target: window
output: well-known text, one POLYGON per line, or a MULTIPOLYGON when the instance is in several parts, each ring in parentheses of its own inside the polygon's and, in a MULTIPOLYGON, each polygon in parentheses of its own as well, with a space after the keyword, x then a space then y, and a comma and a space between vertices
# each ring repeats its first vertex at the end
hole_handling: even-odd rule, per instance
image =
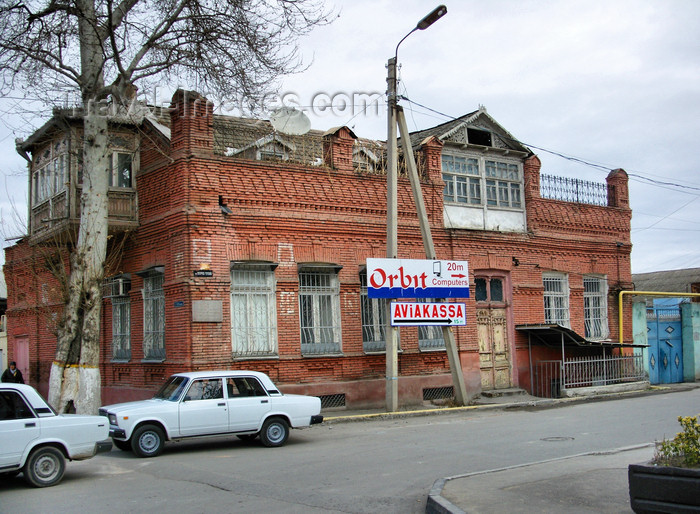
POLYGON ((385 330, 386 324, 386 315, 388 307, 388 300, 383 298, 381 299, 369 299, 367 291, 367 276, 366 269, 360 272, 361 292, 360 298, 361 302, 361 315, 363 338, 363 347, 365 352, 381 352, 386 350, 385 330))
MULTIPOLYGON (((23 419, 35 417, 31 409, 27 404, 21 395, 14 391, 6 390, 8 391, 0 391, 0 421, 5 420, 23 419)), ((6 437, 11 437, 8 433, 6 437)))
POLYGON ((482 157, 471 157, 447 154, 443 154, 442 163, 443 181, 445 182, 444 197, 445 202, 484 206, 498 208, 522 208, 522 178, 519 164, 515 162, 488 160, 482 157))
POLYGON ((451 155, 443 155, 442 162, 443 179, 445 183, 444 195, 445 201, 477 205, 481 205, 481 187, 479 175, 479 167, 477 159, 451 155))
POLYGON ((132 188, 132 155, 128 153, 114 152, 111 157, 109 164, 109 187, 132 188))
POLYGON ((569 290, 568 279, 565 274, 557 273, 548 273, 543 275, 544 293, 544 303, 545 323, 550 324, 558 324, 565 327, 570 327, 569 304, 569 290))
POLYGON ((502 278, 488 277, 475 278, 475 301, 478 302, 500 303, 504 302, 503 280, 502 278))
POLYGON ((186 401, 195 401, 217 399, 223 399, 223 393, 222 380, 217 378, 218 379, 213 379, 195 380, 190 387, 184 399, 186 401))
POLYGON ((337 269, 301 268, 299 275, 299 303, 300 313, 301 347, 302 355, 312 355, 340 353, 341 347, 340 312, 339 283, 337 269))
POLYGON ((232 351, 234 356, 260 356, 275 355, 277 346, 276 299, 274 269, 272 265, 265 263, 233 263, 231 271, 231 327, 232 351))
POLYGON ((144 339, 143 344, 144 358, 147 360, 165 360, 165 308, 163 284, 164 282, 164 273, 162 268, 154 268, 146 273, 144 277, 143 295, 144 307, 144 339))
POLYGON ((65 141, 55 143, 43 153, 35 162, 35 168, 32 174, 32 194, 33 204, 36 205, 64 191, 66 186, 66 182, 68 178, 67 167, 68 162, 67 145, 65 141))
POLYGON ((112 312, 112 358, 115 360, 130 360, 131 356, 130 333, 130 313, 131 305, 129 293, 131 286, 131 279, 127 276, 119 276, 108 279, 105 283, 105 296, 111 298, 112 312))
POLYGON ((229 398, 259 396, 268 396, 266 391, 257 379, 250 377, 242 377, 240 378, 227 378, 227 392, 229 398))
MULTIPOLYGON (((442 330, 442 327, 438 326, 428 326, 422 325, 418 327, 418 341, 420 350, 443 350, 446 348, 442 330)), ((418 302, 423 302, 428 301, 425 299, 417 299, 418 302)))
POLYGON ((584 313, 585 337, 592 339, 604 339, 608 337, 609 333, 607 314, 607 281, 605 277, 588 276, 584 276, 583 282, 584 286, 584 313))

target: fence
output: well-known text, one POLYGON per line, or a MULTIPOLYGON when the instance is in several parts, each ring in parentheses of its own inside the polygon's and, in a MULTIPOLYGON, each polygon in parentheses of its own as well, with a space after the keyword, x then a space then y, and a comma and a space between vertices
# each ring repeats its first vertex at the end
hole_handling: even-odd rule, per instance
POLYGON ((602 206, 608 206, 608 188, 607 184, 565 177, 541 174, 540 179, 540 193, 543 198, 602 206))
POLYGON ((562 389, 569 389, 581 387, 600 386, 645 380, 649 379, 644 369, 642 355, 622 356, 611 357, 603 355, 595 357, 585 357, 566 359, 563 363, 559 360, 537 362, 534 367, 534 371, 532 392, 534 396, 555 398, 561 396, 562 389))

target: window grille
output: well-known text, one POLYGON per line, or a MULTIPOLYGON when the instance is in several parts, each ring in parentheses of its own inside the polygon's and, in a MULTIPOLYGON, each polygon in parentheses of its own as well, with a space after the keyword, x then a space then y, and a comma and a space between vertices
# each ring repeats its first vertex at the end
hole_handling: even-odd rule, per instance
POLYGON ((423 390, 423 401, 429 401, 441 399, 454 399, 454 386, 443 386, 445 387, 425 388, 423 390))
POLYGON ((569 300, 569 289, 567 276, 563 274, 552 274, 543 274, 545 323, 552 324, 558 324, 565 327, 570 327, 569 300))
POLYGON ((264 356, 277 355, 277 330, 275 281, 274 272, 269 265, 235 264, 231 271, 231 327, 232 351, 234 356, 264 356))
MULTIPOLYGON (((443 350, 446 348, 443 334, 442 327, 438 326, 428 326, 422 325, 418 327, 418 341, 420 350, 443 350)), ((424 299, 418 299, 419 302, 427 301, 424 299)))
POLYGON ((129 296, 112 297, 112 343, 113 359, 118 360, 130 360, 131 356, 130 333, 130 311, 131 305, 129 296))
POLYGON ((302 355, 311 355, 341 353, 339 282, 337 272, 301 270, 299 274, 299 293, 301 344, 302 355))
POLYGON ((607 281, 604 277, 584 276, 584 311, 585 337, 592 339, 604 339, 608 337, 609 333, 607 313, 607 281))
POLYGON ((152 271, 144 277, 143 299, 144 303, 144 339, 143 344, 144 358, 148 360, 165 360, 165 308, 163 284, 164 282, 164 273, 159 271, 152 271))
POLYGON ((346 407, 346 395, 341 393, 342 394, 320 395, 319 397, 321 401, 321 409, 327 409, 342 408, 346 407))
POLYGON ((368 297, 367 288, 367 275, 365 270, 360 273, 361 291, 361 310, 363 341, 363 347, 365 352, 382 352, 386 350, 385 328, 386 326, 386 315, 388 307, 388 303, 387 299, 372 299, 368 297))

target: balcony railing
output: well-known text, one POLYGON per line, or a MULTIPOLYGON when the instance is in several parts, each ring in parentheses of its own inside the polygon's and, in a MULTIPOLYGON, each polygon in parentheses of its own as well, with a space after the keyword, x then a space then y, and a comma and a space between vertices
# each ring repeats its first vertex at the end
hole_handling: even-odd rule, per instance
POLYGON ((603 206, 609 206, 608 200, 609 194, 607 184, 565 177, 541 174, 540 179, 540 197, 569 202, 603 206))
MULTIPOLYGON (((67 230, 71 226, 77 225, 80 215, 80 209, 79 200, 81 192, 79 187, 69 200, 68 191, 64 190, 32 208, 30 232, 33 241, 42 240, 67 230), (71 208, 71 203, 75 203, 75 207, 71 208), (70 214, 75 211, 75 215, 70 214)), ((136 191, 132 189, 123 189, 111 188, 108 193, 108 213, 109 227, 112 232, 134 228, 138 225, 136 191)))

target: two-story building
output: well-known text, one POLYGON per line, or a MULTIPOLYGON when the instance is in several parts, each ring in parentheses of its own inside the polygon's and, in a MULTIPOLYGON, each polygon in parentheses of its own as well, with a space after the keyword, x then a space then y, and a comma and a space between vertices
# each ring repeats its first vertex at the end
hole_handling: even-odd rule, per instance
MULTIPOLYGON (((384 405, 386 300, 370 299, 367 294, 366 258, 386 256, 386 144, 357 137, 347 126, 292 136, 276 131, 268 121, 215 115, 212 104, 195 92, 177 91, 169 111, 112 118, 109 203, 110 245, 103 304, 101 366, 104 402, 146 397, 171 373, 194 369, 247 368, 267 372, 284 390, 321 396, 325 406, 367 407, 384 405)), ((468 261, 472 298, 466 299, 467 325, 453 329, 469 396, 487 389, 534 388, 534 366, 538 361, 561 357, 564 345, 583 355, 618 346, 617 291, 631 288, 629 183, 624 170, 613 170, 601 184, 540 174, 540 160, 482 109, 411 136, 438 259, 468 261)), ((30 195, 28 235, 6 251, 10 348, 27 347, 30 358, 28 380, 45 391, 55 350, 55 328, 63 302, 61 275, 68 269, 67 253, 79 221, 81 114, 56 110, 50 122, 17 147, 29 159, 30 195)), ((399 402, 406 405, 451 395, 452 382, 441 331, 433 326, 400 328, 399 402)), ((398 209, 399 257, 420 259, 425 255, 408 177, 399 176, 398 209)))

